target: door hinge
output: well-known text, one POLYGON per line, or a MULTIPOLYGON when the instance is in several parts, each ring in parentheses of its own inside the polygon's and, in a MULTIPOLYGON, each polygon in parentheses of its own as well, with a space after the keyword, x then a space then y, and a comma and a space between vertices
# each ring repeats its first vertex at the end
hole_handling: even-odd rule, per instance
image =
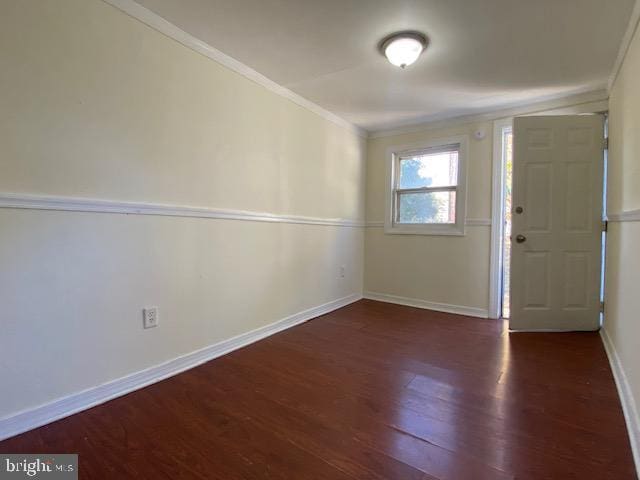
POLYGON ((602 301, 600 303, 600 313, 604 313, 605 309, 605 303, 606 302, 602 301))
POLYGON ((608 222, 607 220, 603 220, 602 223, 602 230, 603 232, 607 232, 608 230, 608 222))
POLYGON ((603 141, 603 148, 604 150, 608 150, 609 148, 609 139, 607 136, 603 141))

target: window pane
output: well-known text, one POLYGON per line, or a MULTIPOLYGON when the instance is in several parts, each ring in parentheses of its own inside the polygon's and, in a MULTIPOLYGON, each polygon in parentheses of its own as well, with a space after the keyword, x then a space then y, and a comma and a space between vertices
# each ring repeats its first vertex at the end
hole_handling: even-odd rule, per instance
POLYGON ((404 157, 400 157, 400 168, 399 189, 405 189, 427 187, 457 186, 458 172, 458 151, 448 151, 442 152, 404 157))
POLYGON ((443 192, 415 193, 409 193, 399 194, 398 217, 398 223, 419 224, 427 223, 446 224, 450 224, 455 223, 455 207, 456 191, 445 191, 443 192))

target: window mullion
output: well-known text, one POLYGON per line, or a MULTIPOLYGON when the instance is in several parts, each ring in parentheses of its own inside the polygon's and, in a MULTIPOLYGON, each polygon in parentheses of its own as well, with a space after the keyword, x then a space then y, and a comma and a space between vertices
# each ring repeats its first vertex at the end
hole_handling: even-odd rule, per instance
POLYGON ((419 193, 442 192, 453 191, 457 191, 457 186, 446 186, 442 187, 424 187, 408 189, 396 189, 397 194, 419 193))

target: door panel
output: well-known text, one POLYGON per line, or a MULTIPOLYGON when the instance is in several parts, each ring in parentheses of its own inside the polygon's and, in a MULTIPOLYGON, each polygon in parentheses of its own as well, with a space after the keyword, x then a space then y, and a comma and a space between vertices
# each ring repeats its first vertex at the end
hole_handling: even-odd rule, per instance
POLYGON ((514 330, 598 330, 600 321, 601 227, 602 213, 604 116, 599 115, 578 115, 580 116, 524 117, 514 119, 513 211, 511 282, 511 309, 510 328, 514 330), (522 214, 515 211, 515 207, 522 207, 522 214), (520 234, 522 242, 516 241, 520 234))
POLYGON ((583 309, 588 308, 588 281, 590 270, 590 259, 588 253, 584 252, 565 252, 564 267, 564 307, 570 309, 583 309))
POLYGON ((526 180, 525 189, 526 187, 525 200, 527 207, 527 214, 525 217, 527 231, 532 232, 549 232, 551 229, 551 223, 552 217, 551 213, 552 195, 552 164, 545 162, 543 163, 530 163, 524 166, 526 170, 524 177, 526 180))
POLYGON ((524 266, 527 273, 527 281, 523 283, 525 291, 525 300, 524 305, 526 309, 547 310, 551 307, 549 287, 550 285, 550 271, 551 269, 549 252, 540 251, 538 252, 524 252, 524 266))
POLYGON ((592 231, 592 214, 590 216, 592 195, 590 188, 592 183, 591 178, 591 165, 587 162, 571 162, 566 165, 567 187, 565 194, 565 203, 566 207, 565 218, 565 223, 569 231, 577 233, 587 233, 592 231))

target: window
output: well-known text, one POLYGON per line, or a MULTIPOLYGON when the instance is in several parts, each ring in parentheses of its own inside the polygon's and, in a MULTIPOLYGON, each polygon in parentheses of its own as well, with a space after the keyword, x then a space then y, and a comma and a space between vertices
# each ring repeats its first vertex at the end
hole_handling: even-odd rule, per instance
POLYGON ((387 233, 464 235, 465 199, 465 173, 466 137, 454 138, 429 142, 418 145, 392 148, 389 153, 390 168, 389 177, 390 191, 389 208, 385 225, 387 233))

